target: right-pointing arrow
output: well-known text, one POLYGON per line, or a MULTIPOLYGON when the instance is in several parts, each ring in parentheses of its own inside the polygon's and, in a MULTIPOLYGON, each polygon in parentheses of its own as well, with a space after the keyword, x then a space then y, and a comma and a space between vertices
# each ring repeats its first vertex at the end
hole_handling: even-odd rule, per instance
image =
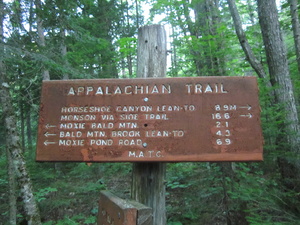
POLYGON ((253 117, 251 113, 249 113, 245 115, 240 115, 240 117, 245 117, 249 118, 249 119, 253 117))
POLYGON ((249 104, 245 106, 241 106, 238 108, 248 109, 246 110, 251 110, 252 108, 249 104))

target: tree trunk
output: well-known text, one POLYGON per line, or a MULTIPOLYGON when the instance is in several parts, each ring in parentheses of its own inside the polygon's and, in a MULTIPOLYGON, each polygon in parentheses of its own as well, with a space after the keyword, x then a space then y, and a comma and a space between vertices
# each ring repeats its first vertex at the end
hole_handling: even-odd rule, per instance
MULTIPOLYGON (((62 26, 60 29, 60 39, 61 37, 60 44, 60 49, 62 60, 63 63, 66 68, 67 66, 67 72, 69 69, 69 64, 67 58, 67 47, 65 43, 66 37, 66 31, 62 26)), ((66 71, 63 75, 63 80, 67 80, 69 79, 69 75, 66 71)))
POLYGON ((17 214, 17 201, 16 184, 15 175, 14 171, 12 158, 8 148, 6 148, 6 152, 8 165, 8 177, 9 195, 9 223, 10 225, 14 225, 16 224, 17 214))
POLYGON ((4 76, 3 70, 0 69, 0 78, 1 82, 0 91, 0 103, 1 101, 4 116, 6 132, 6 144, 12 159, 12 163, 16 174, 19 185, 21 189, 21 195, 23 202, 25 211, 29 225, 37 225, 41 224, 40 214, 33 194, 33 190, 30 178, 27 171, 26 164, 25 160, 22 154, 22 152, 19 135, 18 136, 16 117, 13 110, 11 98, 8 87, 8 84, 4 82, 4 76))
POLYGON ((138 29, 140 25, 139 16, 139 1, 137 0, 135 0, 135 4, 136 16, 136 29, 138 29))
MULTIPOLYGON (((26 164, 22 152, 19 135, 17 129, 16 115, 14 113, 12 102, 12 98, 10 95, 8 82, 7 84, 6 79, 6 73, 4 61, 2 57, 0 59, 0 101, 2 108, 4 118, 4 122, 6 131, 6 144, 8 159, 9 164, 9 168, 13 168, 14 172, 16 175, 19 185, 21 189, 21 195, 24 205, 24 207, 28 222, 29 225, 40 225, 41 221, 39 211, 35 200, 33 194, 33 190, 32 186, 31 181, 27 172, 26 164)), ((0 2, 0 44, 2 45, 4 41, 3 32, 4 5, 2 0, 0 2)), ((10 202, 11 213, 15 213, 15 202, 10 202)), ((14 199, 15 191, 11 189, 11 201, 15 201, 14 199)), ((13 179, 11 173, 8 180, 13 179)), ((14 181, 12 180, 10 185, 14 185, 14 181)), ((4 47, 2 47, 1 51, 4 52, 4 47)), ((13 219, 11 218, 12 223, 14 223, 13 219)))
POLYGON ((292 26, 294 39, 296 55, 297 59, 298 71, 300 74, 300 27, 298 15, 298 9, 297 0, 289 0, 290 5, 290 9, 292 20, 292 26))
MULTIPOLYGON (((275 0, 258 0, 258 14, 266 52, 267 59, 271 82, 274 87, 276 87, 275 92, 278 103, 284 106, 286 118, 285 123, 286 137, 289 144, 290 151, 298 155, 300 152, 300 133, 299 122, 296 105, 292 83, 289 71, 286 50, 282 39, 275 0)), ((300 165, 299 160, 292 156, 288 159, 296 170, 293 176, 299 176, 300 172, 300 165)))
POLYGON ((177 37, 177 34, 175 37, 175 30, 173 25, 171 28, 171 32, 169 32, 173 34, 173 35, 171 43, 172 43, 171 52, 172 50, 171 59, 172 65, 171 63, 172 69, 172 76, 174 77, 178 77, 178 73, 179 69, 177 63, 177 49, 175 44, 174 43, 177 37))
MULTIPOLYGON (((25 141, 26 143, 25 138, 25 118, 24 107, 23 100, 21 97, 19 101, 20 116, 21 132, 21 147, 24 154, 25 150, 25 141)), ((22 86, 20 89, 21 91, 22 92, 22 86)), ((22 94, 21 92, 21 96, 23 96, 23 92, 22 94)))
MULTIPOLYGON (((229 7, 231 15, 233 19, 236 33, 242 48, 246 56, 247 61, 248 61, 259 77, 264 79, 268 78, 265 72, 262 64, 256 58, 250 46, 247 38, 244 32, 242 27, 242 23, 234 0, 227 0, 229 7)), ((271 86, 270 84, 267 86, 271 86)))
MULTIPOLYGON (((219 9, 220 5, 219 0, 206 0, 202 1, 198 1, 194 5, 195 21, 195 25, 193 26, 193 30, 190 30, 191 34, 201 41, 206 43, 201 45, 201 49, 196 49, 192 51, 195 56, 194 60, 196 65, 198 76, 208 76, 212 74, 215 76, 225 76, 224 62, 224 58, 217 53, 222 49, 223 39, 218 31, 218 27, 220 23, 220 15, 219 9)), ((185 16, 187 19, 190 13, 187 6, 185 12, 185 16)), ((191 23, 191 18, 188 18, 187 24, 191 23)))
POLYGON ((28 106, 28 108, 26 114, 26 123, 27 133, 26 131, 27 135, 28 147, 31 152, 32 149, 32 142, 33 144, 32 137, 31 122, 31 109, 30 107, 32 106, 28 106))
MULTIPOLYGON (((41 14, 42 7, 41 6, 41 1, 39 0, 35 0, 36 13, 37 31, 39 39, 38 38, 38 43, 40 47, 41 47, 43 51, 46 45, 45 42, 44 30, 43 25, 43 21, 40 16, 41 14)), ((44 66, 43 65, 42 74, 43 80, 50 80, 50 76, 49 71, 48 69, 44 68, 44 66)))
MULTIPOLYGON (((16 224, 17 214, 17 207, 16 186, 15 173, 12 159, 8 146, 6 146, 7 167, 7 168, 8 180, 8 186, 9 190, 8 191, 9 195, 8 199, 9 201, 8 206, 9 204, 9 219, 8 224, 10 225, 14 225, 16 224)), ((5 6, 3 0, 0 0, 0 44, 3 44, 4 41, 3 30, 4 14, 5 16, 4 10, 5 6)), ((6 74, 6 69, 4 63, 3 56, 0 56, 0 85, 3 85, 3 80, 2 75, 6 74)), ((4 52, 4 47, 1 47, 1 51, 4 52)))
MULTIPOLYGON (((165 192, 165 183, 164 185, 166 168, 165 163, 150 163, 144 162, 142 163, 134 163, 133 166, 132 189, 132 198, 152 208, 153 210, 153 225, 166 225, 165 192)), ((164 28, 159 25, 153 25, 151 26, 146 26, 139 29, 138 38, 138 60, 137 77, 141 78, 152 77, 166 77, 166 36, 164 28)))

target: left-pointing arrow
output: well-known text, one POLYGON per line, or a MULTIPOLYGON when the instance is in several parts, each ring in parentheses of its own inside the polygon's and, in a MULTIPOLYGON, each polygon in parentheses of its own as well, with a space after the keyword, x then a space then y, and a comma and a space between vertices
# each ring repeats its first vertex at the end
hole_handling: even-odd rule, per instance
POLYGON ((44 145, 47 145, 45 146, 52 144, 56 144, 56 142, 50 142, 46 140, 44 143, 44 145))
POLYGON ((52 136, 56 136, 56 134, 52 134, 52 133, 47 132, 43 135, 47 137, 52 136))
POLYGON ((46 127, 48 129, 55 127, 57 126, 55 125, 46 124, 45 128, 46 127))

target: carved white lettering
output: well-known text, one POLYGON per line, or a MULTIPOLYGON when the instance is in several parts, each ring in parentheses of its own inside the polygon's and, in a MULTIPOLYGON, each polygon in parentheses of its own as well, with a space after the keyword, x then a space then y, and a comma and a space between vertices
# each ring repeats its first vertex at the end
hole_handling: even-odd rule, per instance
POLYGON ((120 120, 138 120, 138 114, 121 114, 120 116, 120 120))
POLYGON ((122 94, 122 90, 121 90, 120 86, 117 86, 115 90, 114 94, 122 94))
POLYGON ((96 120, 96 115, 61 115, 61 121, 89 121, 96 120))
POLYGON ((94 112, 111 112, 111 106, 91 106, 89 112, 93 113, 94 112))
POLYGON ((176 111, 180 111, 181 109, 181 107, 177 105, 160 105, 162 106, 157 106, 157 112, 162 112, 169 111, 167 112, 176 111))
POLYGON ((108 115, 104 114, 106 115, 101 115, 102 120, 114 120, 114 115, 108 115))
POLYGON ((114 123, 91 123, 91 129, 112 129, 114 127, 114 123))
POLYGON ((145 118, 148 120, 168 120, 167 114, 145 114, 145 118))
POLYGON ((90 139, 89 144, 89 145, 94 146, 92 145, 101 146, 112 146, 113 144, 113 140, 111 139, 90 139))
POLYGON ((163 131, 154 130, 150 131, 146 131, 145 134, 146 137, 169 137, 171 133, 168 131, 163 131))
POLYGON ((137 123, 127 122, 122 122, 120 123, 119 124, 119 128, 129 129, 133 129, 138 128, 138 124, 137 123))
POLYGON ((114 137, 140 137, 140 131, 112 131, 111 136, 114 137))
POLYGON ((64 113, 80 113, 87 112, 85 113, 89 112, 89 107, 62 107, 61 112, 64 113))
POLYGON ((162 152, 160 151, 149 150, 147 151, 129 151, 128 153, 128 157, 142 158, 147 157, 154 158, 154 157, 158 158, 163 157, 162 152))
POLYGON ((118 143, 119 145, 128 146, 141 146, 142 144, 142 140, 140 139, 119 139, 118 143))
POLYGON ((106 132, 104 131, 87 131, 87 137, 106 137, 106 132))
POLYGON ((160 85, 128 85, 124 86, 124 87, 119 85, 115 86, 101 86, 95 87, 89 86, 83 87, 85 86, 75 87, 70 87, 67 93, 68 96, 89 95, 95 95, 93 96, 102 95, 115 95, 128 94, 126 95, 135 94, 170 94, 172 93, 171 86, 170 84, 162 84, 160 85))
POLYGON ((93 90, 93 87, 87 87, 86 90, 87 88, 86 93, 86 95, 89 95, 92 91, 93 93, 94 88, 93 90))
POLYGON ((95 95, 103 95, 103 92, 102 87, 98 87, 96 92, 95 95))
POLYGON ((213 91, 210 85, 207 85, 204 92, 205 93, 209 92, 212 93, 213 91))
POLYGON ((81 106, 79 107, 62 107, 61 109, 61 113, 86 113, 103 112, 111 112, 111 107, 109 106, 89 106, 91 107, 85 106, 86 107, 81 106))
POLYGON ((77 131, 67 132, 61 131, 59 137, 62 138, 68 138, 73 137, 77 138, 82 136, 82 132, 81 131, 77 131))
POLYGON ((116 111, 119 112, 150 112, 154 109, 153 108, 152 106, 147 106, 141 105, 143 106, 116 106, 116 111))
POLYGON ((183 137, 185 133, 183 130, 173 130, 172 132, 175 138, 176 137, 183 137))
POLYGON ((73 87, 72 86, 69 90, 68 94, 66 95, 75 95, 75 91, 73 87))
POLYGON ((204 84, 199 83, 195 84, 186 84, 186 89, 188 94, 194 94, 211 93, 227 93, 229 92, 224 89, 224 85, 222 83, 208 84, 204 84))
POLYGON ((85 123, 62 123, 64 124, 60 124, 60 129, 85 129, 85 123))
POLYGON ((59 140, 59 146, 84 146, 84 140, 59 140))
POLYGON ((125 94, 132 94, 132 86, 125 86, 124 91, 125 94))

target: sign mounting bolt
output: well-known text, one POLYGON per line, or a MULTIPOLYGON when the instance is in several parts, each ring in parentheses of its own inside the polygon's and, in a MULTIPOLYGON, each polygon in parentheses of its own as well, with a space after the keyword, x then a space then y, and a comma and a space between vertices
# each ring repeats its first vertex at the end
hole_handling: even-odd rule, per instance
POLYGON ((145 97, 143 100, 146 102, 150 101, 149 100, 149 98, 145 97))
POLYGON ((147 143, 144 143, 142 144, 145 149, 147 147, 147 143))

